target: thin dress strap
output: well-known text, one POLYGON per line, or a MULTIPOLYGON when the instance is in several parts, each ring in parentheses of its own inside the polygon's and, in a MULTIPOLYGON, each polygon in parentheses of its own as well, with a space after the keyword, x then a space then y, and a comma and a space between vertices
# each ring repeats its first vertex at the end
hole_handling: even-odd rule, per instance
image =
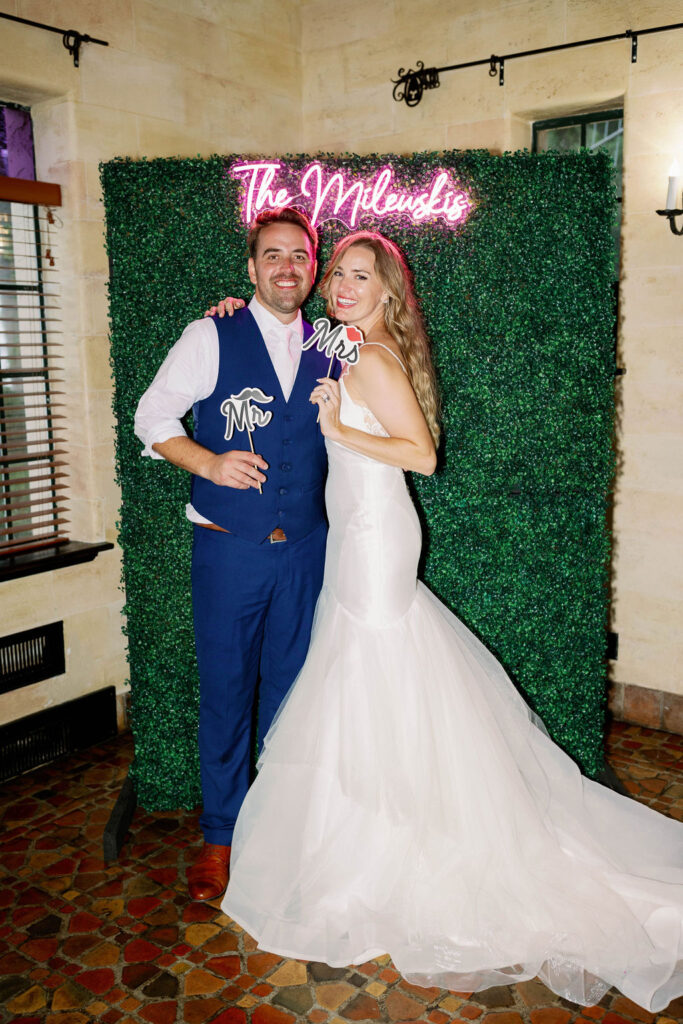
POLYGON ((407 370, 405 366, 399 357, 389 347, 382 343, 376 342, 364 342, 362 347, 375 346, 381 347, 391 354, 399 363, 405 374, 407 374, 407 370))

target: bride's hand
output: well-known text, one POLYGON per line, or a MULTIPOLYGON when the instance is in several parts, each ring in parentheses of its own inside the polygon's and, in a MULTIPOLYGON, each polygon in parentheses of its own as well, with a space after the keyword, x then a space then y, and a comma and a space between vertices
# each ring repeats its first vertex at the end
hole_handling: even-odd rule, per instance
POLYGON ((226 297, 216 305, 211 307, 204 312, 204 317, 217 315, 222 319, 227 311, 229 317, 233 316, 235 310, 245 307, 245 301, 240 298, 226 297))
POLYGON ((338 432, 341 425, 340 416, 340 392, 338 382, 329 377, 318 379, 318 384, 311 394, 310 400, 313 404, 317 404, 319 409, 319 421, 321 433, 325 436, 332 437, 338 432))

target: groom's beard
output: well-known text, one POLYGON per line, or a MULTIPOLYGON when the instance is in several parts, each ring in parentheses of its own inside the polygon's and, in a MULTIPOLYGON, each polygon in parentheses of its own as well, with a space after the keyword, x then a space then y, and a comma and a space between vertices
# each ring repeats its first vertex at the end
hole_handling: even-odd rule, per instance
POLYGON ((298 310, 305 300, 310 290, 311 282, 298 273, 289 272, 271 277, 266 277, 256 271, 256 298, 265 306, 275 312, 288 314, 298 310), (294 285, 286 288, 277 282, 288 282, 294 285))

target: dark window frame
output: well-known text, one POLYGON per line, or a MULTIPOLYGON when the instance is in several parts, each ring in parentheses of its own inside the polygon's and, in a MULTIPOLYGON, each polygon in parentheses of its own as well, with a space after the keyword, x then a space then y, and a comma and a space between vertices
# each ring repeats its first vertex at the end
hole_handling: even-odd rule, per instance
MULTIPOLYGON (((624 108, 615 108, 608 110, 603 110, 536 121, 532 125, 532 153, 539 153, 538 144, 540 132, 560 128, 579 126, 581 130, 580 148, 587 148, 586 137, 588 125, 614 120, 619 120, 622 124, 622 137, 624 130, 624 108)), ((621 262, 620 244, 617 240, 615 259, 615 278, 614 283, 615 309, 618 309, 619 285, 621 262)), ((619 215, 619 224, 621 224, 623 213, 623 197, 621 183, 615 200, 618 205, 619 215)), ((623 177, 623 148, 622 150, 622 179, 623 177)))
MULTIPOLYGON (((538 137, 540 132, 557 128, 571 127, 578 125, 581 129, 580 148, 586 148, 586 131, 588 125, 613 120, 620 120, 622 124, 622 134, 624 130, 624 108, 617 108, 536 121, 532 124, 532 153, 538 153, 538 137)), ((615 277, 612 286, 615 316, 614 321, 614 371, 617 378, 626 371, 618 366, 618 333, 621 257, 618 245, 615 261, 615 277)), ((615 198, 619 211, 619 224, 622 219, 623 202, 621 190, 615 198)))
MULTIPOLYGON (((26 207, 27 218, 33 222, 37 279, 35 284, 6 282, 3 286, 8 293, 20 295, 29 293, 37 295, 41 323, 39 331, 42 341, 42 365, 28 372, 28 375, 44 381, 46 389, 50 384, 50 374, 54 375, 54 368, 50 368, 47 354, 49 341, 45 319, 45 303, 42 244, 38 206, 61 206, 61 193, 58 185, 30 180, 0 176, 0 195, 4 204, 20 203, 26 207)), ((45 546, 14 552, 10 549, 0 554, 0 582, 92 560, 102 551, 114 548, 113 543, 107 541, 91 543, 76 541, 64 537, 54 542, 49 542, 45 546)), ((4 470, 3 462, 0 466, 0 495, 11 500, 10 462, 4 470)), ((48 426, 48 448, 53 449, 54 427, 51 421, 48 426)), ((3 102, 2 106, 27 110, 28 108, 15 104, 3 102)), ((57 509, 56 491, 52 491, 52 509, 57 509)), ((4 451, 4 432, 0 438, 0 451, 4 451)), ((4 377, 11 378, 12 370, 5 370, 4 377)), ((39 504, 50 504, 49 499, 41 500, 39 504)), ((27 371, 22 370, 22 379, 26 377, 27 371)), ((48 418, 50 418, 50 408, 48 403, 48 418)), ((0 408, 3 403, 0 393, 0 408)))
POLYGON ((579 125, 581 129, 581 147, 586 147, 586 131, 587 125, 603 121, 624 119, 624 108, 618 108, 606 111, 599 111, 537 121, 532 124, 532 152, 538 152, 538 132, 550 129, 568 127, 579 125))

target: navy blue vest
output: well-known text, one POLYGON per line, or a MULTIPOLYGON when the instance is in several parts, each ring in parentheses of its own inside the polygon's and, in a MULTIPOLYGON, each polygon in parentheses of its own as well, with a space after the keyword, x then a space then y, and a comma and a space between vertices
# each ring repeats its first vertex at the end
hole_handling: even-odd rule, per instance
MULTIPOLYGON (((210 396, 194 405, 194 439, 216 454, 231 450, 250 450, 248 433, 238 415, 232 415, 237 407, 244 413, 244 402, 231 409, 223 403, 247 388, 257 388, 274 399, 270 402, 252 400, 256 419, 267 419, 267 412, 273 413, 266 425, 254 427, 252 434, 254 448, 269 464, 262 495, 255 487, 244 490, 214 484, 198 476, 192 476, 192 505, 202 516, 246 540, 261 543, 275 527, 281 527, 289 540, 295 541, 304 537, 324 521, 324 487, 327 465, 325 445, 317 421, 317 406, 310 403, 309 398, 318 378, 326 375, 329 359, 314 348, 302 352, 298 372, 290 397, 286 403, 264 341, 251 312, 246 308, 236 312, 232 318, 213 318, 217 328, 219 348, 219 366, 216 387, 210 396)), ((313 328, 304 321, 304 337, 310 337, 313 328)))

